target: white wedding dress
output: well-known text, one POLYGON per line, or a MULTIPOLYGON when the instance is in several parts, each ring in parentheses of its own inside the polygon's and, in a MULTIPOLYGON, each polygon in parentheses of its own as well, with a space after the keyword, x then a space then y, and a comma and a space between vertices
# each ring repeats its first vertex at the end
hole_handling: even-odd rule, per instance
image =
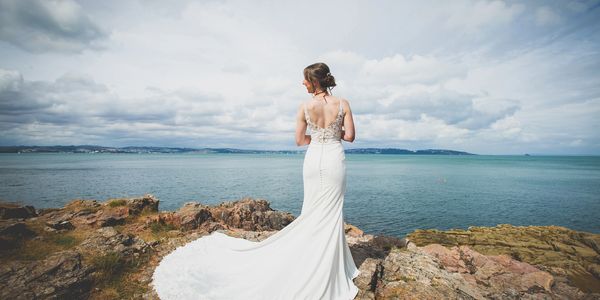
POLYGON ((301 214, 290 224, 264 240, 257 242, 232 237, 217 231, 182 246, 163 258, 153 274, 153 285, 160 298, 181 300, 186 299, 259 299, 263 300, 278 299, 334 299, 345 300, 354 299, 359 290, 352 281, 360 273, 354 262, 344 234, 343 207, 346 182, 345 152, 340 140, 344 113, 340 103, 337 119, 324 129, 319 127, 311 121, 305 104, 305 115, 311 134, 311 141, 305 154, 303 166, 304 196, 301 214))

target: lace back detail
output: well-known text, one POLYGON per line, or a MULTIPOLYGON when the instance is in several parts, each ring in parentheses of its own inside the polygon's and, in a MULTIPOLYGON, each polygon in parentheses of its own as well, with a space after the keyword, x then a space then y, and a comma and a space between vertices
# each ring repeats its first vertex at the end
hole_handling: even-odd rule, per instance
POLYGON ((343 113, 341 99, 336 119, 324 128, 320 127, 311 120, 308 111, 306 102, 304 105, 304 110, 305 118, 307 122, 311 137, 311 142, 324 143, 328 143, 342 140, 341 139, 341 136, 343 120, 344 112, 343 113))

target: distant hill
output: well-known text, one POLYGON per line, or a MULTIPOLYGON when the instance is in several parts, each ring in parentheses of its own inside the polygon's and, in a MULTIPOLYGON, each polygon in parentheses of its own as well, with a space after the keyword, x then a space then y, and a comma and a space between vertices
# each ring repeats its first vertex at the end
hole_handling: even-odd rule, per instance
POLYGON ((348 153, 374 154, 412 154, 435 155, 477 155, 471 153, 459 151, 442 149, 428 149, 412 151, 412 150, 392 148, 357 148, 355 149, 346 149, 345 152, 348 153))
MULTIPOLYGON (((64 146, 58 145, 56 146, 0 146, 0 153, 197 153, 201 154, 214 153, 221 153, 262 154, 296 154, 305 152, 307 149, 295 150, 254 150, 230 148, 189 148, 167 147, 143 147, 139 146, 117 147, 109 147, 94 145, 74 145, 64 146)), ((441 149, 429 149, 412 151, 412 150, 392 148, 349 148, 344 151, 349 154, 411 154, 434 155, 476 155, 470 153, 458 151, 441 149)))

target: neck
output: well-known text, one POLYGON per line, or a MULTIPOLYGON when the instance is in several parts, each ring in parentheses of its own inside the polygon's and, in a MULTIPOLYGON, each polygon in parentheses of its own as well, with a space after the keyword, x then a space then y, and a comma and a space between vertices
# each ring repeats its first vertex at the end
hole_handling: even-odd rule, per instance
POLYGON ((316 92, 316 90, 313 94, 313 96, 316 96, 320 94, 325 93, 327 95, 328 95, 327 91, 322 91, 316 92))

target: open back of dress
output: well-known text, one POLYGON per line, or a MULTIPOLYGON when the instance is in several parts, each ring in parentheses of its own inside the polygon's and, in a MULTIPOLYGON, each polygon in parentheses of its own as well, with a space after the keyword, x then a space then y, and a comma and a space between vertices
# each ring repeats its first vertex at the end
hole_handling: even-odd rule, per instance
POLYGON ((346 186, 345 152, 340 140, 343 117, 341 102, 337 119, 324 129, 312 123, 305 105, 305 115, 311 135, 311 141, 304 156, 303 171, 304 196, 301 214, 292 223, 263 241, 257 242, 232 237, 217 231, 182 246, 163 258, 153 275, 153 285, 161 299, 264 299, 338 299, 343 300, 354 299, 358 291, 352 280, 360 273, 355 265, 344 234, 343 205, 346 186))

